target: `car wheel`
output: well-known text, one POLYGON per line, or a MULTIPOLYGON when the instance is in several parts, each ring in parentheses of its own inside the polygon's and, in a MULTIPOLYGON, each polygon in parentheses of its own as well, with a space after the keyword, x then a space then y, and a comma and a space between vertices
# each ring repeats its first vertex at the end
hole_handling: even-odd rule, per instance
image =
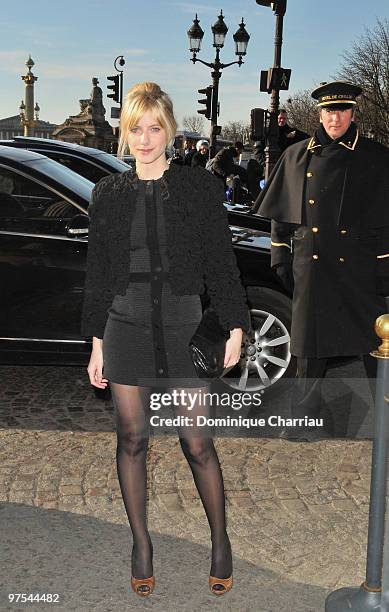
POLYGON ((243 335, 241 358, 238 364, 224 375, 222 379, 224 383, 233 388, 245 392, 264 391, 274 387, 281 379, 290 377, 295 375, 295 360, 291 358, 290 346, 291 310, 292 302, 290 298, 274 290, 261 287, 248 287, 247 294, 251 320, 251 330, 243 335))

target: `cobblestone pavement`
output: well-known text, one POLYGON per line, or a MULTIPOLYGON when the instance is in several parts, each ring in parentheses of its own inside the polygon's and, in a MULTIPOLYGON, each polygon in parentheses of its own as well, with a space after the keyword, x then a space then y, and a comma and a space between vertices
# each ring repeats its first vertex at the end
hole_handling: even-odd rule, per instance
POLYGON ((345 585, 359 585, 364 578, 369 492, 371 443, 367 440, 324 440, 312 443, 296 443, 263 437, 219 436, 215 441, 223 470, 227 500, 228 526, 234 554, 234 589, 220 600, 208 593, 207 582, 210 564, 210 546, 206 519, 185 460, 175 435, 152 436, 149 451, 149 524, 154 544, 157 585, 152 597, 142 600, 128 590, 130 536, 116 475, 115 456, 116 440, 114 430, 112 404, 95 398, 83 368, 45 367, 3 367, 0 420, 0 513, 2 582, 0 610, 49 609, 50 604, 7 604, 7 593, 60 593, 56 609, 67 611, 115 611, 152 609, 164 612, 210 610, 274 612, 317 612, 324 609, 324 600, 329 591, 345 585))

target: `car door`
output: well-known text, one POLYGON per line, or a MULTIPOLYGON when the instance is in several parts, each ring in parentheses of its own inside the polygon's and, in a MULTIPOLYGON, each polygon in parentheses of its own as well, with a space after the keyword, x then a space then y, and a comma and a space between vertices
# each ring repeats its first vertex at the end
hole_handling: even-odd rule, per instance
POLYGON ((70 199, 61 194, 60 187, 56 189, 22 171, 0 165, 0 282, 1 286, 0 311, 0 339, 27 339, 32 342, 39 340, 46 342, 49 351, 50 341, 56 340, 66 342, 80 340, 80 314, 82 302, 87 241, 86 234, 68 234, 69 226, 74 224, 74 220, 82 211, 74 205, 70 199))

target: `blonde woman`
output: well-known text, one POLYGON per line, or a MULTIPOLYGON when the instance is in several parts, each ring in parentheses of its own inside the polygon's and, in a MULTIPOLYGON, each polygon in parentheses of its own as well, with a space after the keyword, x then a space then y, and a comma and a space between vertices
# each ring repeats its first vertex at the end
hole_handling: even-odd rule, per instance
MULTIPOLYGON (((136 170, 109 176, 98 182, 92 192, 85 297, 82 322, 82 333, 93 338, 88 372, 91 384, 99 388, 111 387, 116 416, 118 476, 124 503, 133 537, 131 586, 139 596, 151 595, 155 583, 152 560, 153 550, 146 519, 146 456, 148 444, 149 388, 161 385, 170 389, 200 389, 205 384, 198 379, 189 354, 188 344, 202 317, 200 296, 206 288, 221 323, 231 333, 226 345, 224 365, 228 367, 236 364, 240 357, 242 330, 248 328, 248 313, 231 244, 231 238, 223 205, 223 192, 220 181, 203 169, 168 165, 165 152, 177 129, 171 99, 156 83, 144 82, 134 86, 126 96, 121 113, 119 155, 129 150, 136 160, 136 170)), ((223 480, 217 455, 210 435, 205 435, 195 427, 179 428, 181 447, 190 467, 209 522, 212 544, 212 559, 209 583, 212 592, 217 595, 225 594, 232 587, 232 560, 230 543, 226 530, 223 480)), ((208 412, 201 402, 191 410, 191 417, 208 412)), ((176 408, 177 413, 185 414, 185 405, 176 408)))

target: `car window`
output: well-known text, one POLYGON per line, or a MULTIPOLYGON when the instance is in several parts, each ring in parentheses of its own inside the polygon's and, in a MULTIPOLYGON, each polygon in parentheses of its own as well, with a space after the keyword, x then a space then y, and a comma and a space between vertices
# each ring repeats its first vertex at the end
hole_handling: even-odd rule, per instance
MULTIPOLYGON (((107 164, 112 168, 112 172, 116 171, 117 172, 124 172, 128 170, 128 164, 124 161, 114 156, 113 154, 103 152, 95 156, 97 160, 101 159, 103 161, 107 164)), ((135 162, 134 158, 131 155, 131 159, 135 162)))
POLYGON ((98 167, 89 161, 81 159, 71 155, 67 155, 66 153, 49 151, 45 151, 44 154, 64 166, 70 169, 94 183, 95 183, 102 178, 110 174, 109 171, 105 170, 100 167, 98 167))
POLYGON ((38 159, 29 160, 25 162, 26 166, 35 170, 41 174, 55 180, 55 181, 80 197, 84 200, 84 204, 86 208, 90 200, 91 194, 94 184, 89 180, 49 158, 40 155, 38 159))
POLYGON ((77 209, 69 202, 39 183, 32 180, 11 170, 0 168, 0 218, 12 218, 35 219, 43 218, 47 219, 52 218, 71 218, 77 213, 77 209))

